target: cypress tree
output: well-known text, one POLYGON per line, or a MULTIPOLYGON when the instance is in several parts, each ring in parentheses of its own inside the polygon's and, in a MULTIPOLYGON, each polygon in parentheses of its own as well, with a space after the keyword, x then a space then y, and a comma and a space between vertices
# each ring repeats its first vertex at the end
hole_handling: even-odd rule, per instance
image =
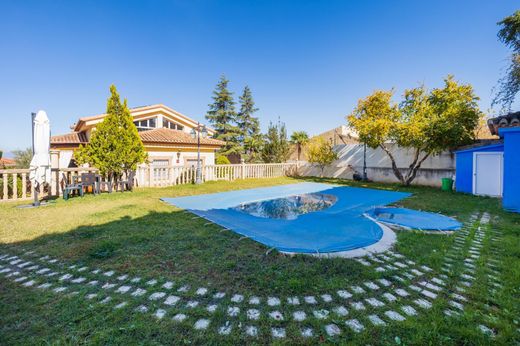
POLYGON ((137 129, 133 123, 131 114, 128 108, 126 98, 122 104, 120 98, 115 86, 111 85, 110 89, 111 95, 107 102, 107 108, 106 115, 103 121, 97 125, 90 138, 89 142, 85 147, 81 146, 75 154, 76 161, 80 164, 88 163, 89 165, 99 169, 100 174, 111 181, 116 180, 125 172, 136 169, 138 164, 144 162, 147 157, 141 140, 138 134, 137 129))
POLYGON ((215 130, 214 138, 227 142, 220 150, 221 155, 242 154, 242 148, 239 141, 240 135, 239 129, 236 125, 236 120, 235 103, 233 99, 232 94, 228 89, 228 85, 229 81, 223 75, 218 83, 214 92, 213 93, 213 103, 209 104, 209 110, 206 115, 206 119, 211 123, 215 130))
POLYGON ((286 129, 285 124, 278 122, 278 124, 274 126, 271 122, 269 125, 262 151, 261 155, 264 162, 269 163, 279 163, 286 162, 289 157, 290 153, 290 144, 287 138, 287 133, 286 129))

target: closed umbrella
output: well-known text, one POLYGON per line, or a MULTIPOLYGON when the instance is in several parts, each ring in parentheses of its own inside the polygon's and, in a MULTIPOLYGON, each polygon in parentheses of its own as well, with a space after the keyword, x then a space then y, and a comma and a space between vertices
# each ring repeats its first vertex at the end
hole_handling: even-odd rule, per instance
POLYGON ((50 148, 50 125, 49 120, 45 111, 40 110, 37 113, 33 121, 33 157, 30 164, 30 173, 29 177, 31 182, 35 188, 34 205, 39 205, 38 196, 37 192, 41 184, 50 183, 51 177, 50 148))

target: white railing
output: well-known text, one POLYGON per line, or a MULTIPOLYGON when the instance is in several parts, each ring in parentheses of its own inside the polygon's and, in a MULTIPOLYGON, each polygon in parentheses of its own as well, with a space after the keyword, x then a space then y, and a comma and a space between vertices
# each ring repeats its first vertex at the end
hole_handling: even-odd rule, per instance
MULTIPOLYGON (((295 175, 297 168, 297 163, 275 163, 273 164, 241 164, 219 165, 209 165, 203 166, 201 170, 202 180, 206 181, 225 180, 230 181, 238 179, 259 178, 265 178, 295 175)), ((137 186, 152 187, 159 187, 193 183, 196 178, 196 167, 172 166, 141 166, 137 169, 136 176, 136 180, 137 186)))
MULTIPOLYGON (((277 163, 273 164, 242 164, 220 165, 208 165, 202 167, 202 181, 226 180, 230 181, 238 179, 263 178, 268 178, 295 175, 297 171, 297 163, 277 163)), ((161 187, 195 183, 196 175, 196 167, 172 166, 150 166, 144 165, 137 168, 134 184, 138 187, 161 187)), ((8 169, 0 171, 0 202, 27 200, 33 199, 34 194, 34 186, 29 182, 29 169, 8 169)), ((96 168, 66 168, 64 169, 51 169, 51 183, 39 186, 39 198, 61 196, 64 183, 64 175, 70 183, 73 176, 79 176, 83 173, 97 172, 96 168)))

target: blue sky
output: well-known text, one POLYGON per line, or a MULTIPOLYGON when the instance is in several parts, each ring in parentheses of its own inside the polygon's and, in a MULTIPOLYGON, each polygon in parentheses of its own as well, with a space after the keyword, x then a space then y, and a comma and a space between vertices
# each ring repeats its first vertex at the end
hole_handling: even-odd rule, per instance
POLYGON ((279 117, 287 126, 289 131, 302 130, 315 134, 343 124, 345 115, 353 109, 358 99, 377 89, 395 88, 396 92, 423 83, 430 87, 440 86, 444 77, 451 72, 460 81, 471 83, 480 97, 482 110, 489 110, 493 88, 506 65, 509 52, 497 39, 497 21, 519 9, 518 1, 179 1, 19 1, 1 0, 0 8, 0 148, 7 151, 30 146, 30 113, 43 108, 49 114, 53 134, 66 133, 76 118, 105 112, 109 85, 114 83, 132 107, 157 103, 163 103, 202 122, 213 90, 221 73, 228 77, 236 98, 247 83, 252 89, 263 128, 279 117))

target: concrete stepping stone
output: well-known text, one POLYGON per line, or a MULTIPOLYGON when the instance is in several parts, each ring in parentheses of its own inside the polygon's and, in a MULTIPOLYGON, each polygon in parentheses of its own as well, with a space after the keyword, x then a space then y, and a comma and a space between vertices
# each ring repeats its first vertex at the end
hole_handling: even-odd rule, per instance
POLYGON ((295 311, 293 314, 293 319, 296 321, 300 322, 305 320, 306 318, 307 317, 305 312, 303 311, 295 311))
POLYGON ((37 288, 46 289, 52 286, 51 283, 45 283, 41 284, 38 286, 37 287, 37 288))
POLYGON ((106 304, 112 300, 113 299, 109 296, 105 297, 102 301, 99 302, 102 304, 106 304))
POLYGON ((327 303, 332 302, 333 299, 331 295, 329 294, 325 294, 321 295, 322 300, 327 303))
POLYGON ((168 296, 164 302, 165 305, 172 306, 176 304, 176 303, 180 301, 180 297, 172 295, 170 296, 168 296))
POLYGON ((374 283, 372 282, 364 282, 364 285, 370 289, 373 290, 378 290, 380 287, 374 283))
POLYGON ((36 282, 33 280, 29 280, 31 281, 28 281, 22 284, 24 285, 22 286, 29 287, 33 286, 36 282))
POLYGON ((249 303, 251 305, 256 305, 260 304, 260 298, 255 296, 251 297, 250 296, 249 303))
POLYGON ((117 277, 117 280, 122 281, 126 280, 128 277, 128 275, 126 274, 122 275, 121 275, 117 277))
POLYGON ((256 337, 258 335, 258 331, 257 327, 253 326, 247 326, 245 330, 247 335, 251 337, 256 337))
POLYGON ((269 315, 270 317, 275 320, 280 321, 284 320, 282 313, 278 311, 273 311, 269 313, 269 315))
POLYGON ((208 290, 207 288, 203 287, 201 287, 196 290, 195 294, 199 296, 203 296, 207 294, 208 290))
POLYGON ((14 280, 14 282, 21 282, 26 280, 29 278, 26 276, 21 276, 23 277, 19 277, 14 280))
POLYGON ((491 337, 494 337, 495 335, 494 331, 490 328, 482 324, 478 326, 478 329, 483 333, 491 337))
POLYGON ((364 326, 356 319, 350 319, 345 322, 346 325, 351 328, 354 332, 358 333, 364 330, 364 326))
POLYGON ((366 293, 366 291, 362 288, 359 286, 351 286, 351 290, 355 293, 359 294, 366 293))
POLYGON ((375 271, 378 272, 385 272, 386 270, 386 269, 382 267, 379 267, 375 268, 375 271))
POLYGON ((155 286, 153 285, 157 284, 158 281, 156 279, 152 279, 148 281, 147 280, 146 285, 151 286, 155 286))
POLYGON ((132 291, 131 296, 137 297, 140 296, 144 295, 146 292, 146 290, 144 289, 138 288, 133 292, 132 291))
POLYGON ((85 267, 82 267, 78 269, 77 268, 77 272, 82 272, 88 270, 88 267, 84 266, 85 267))
POLYGON ((179 313, 175 315, 175 316, 171 319, 176 322, 180 322, 184 321, 187 317, 185 314, 179 313))
POLYGON ((116 293, 119 293, 124 294, 128 292, 132 287, 130 286, 120 286, 116 291, 116 293))
POLYGON ((406 318, 400 314, 394 311, 390 310, 388 311, 386 311, 385 314, 387 317, 395 321, 404 321, 406 318))
POLYGON ((164 292, 155 292, 150 295, 148 299, 153 301, 161 299, 166 296, 166 293, 164 292))
POLYGON ((231 306, 233 307, 228 307, 227 314, 232 317, 237 317, 240 312, 240 308, 235 306, 231 306))
POLYGON ((203 330, 207 329, 210 323, 211 322, 207 319, 198 319, 194 325, 194 329, 199 330, 203 330))
POLYGON ((436 299, 437 296, 438 295, 430 291, 426 290, 422 290, 420 293, 425 296, 432 299, 436 299))
POLYGON ((366 309, 363 303, 361 302, 351 302, 351 306, 356 310, 358 310, 356 311, 365 310, 366 309))
POLYGON ((161 286, 161 287, 165 289, 168 289, 169 290, 173 288, 174 283, 170 281, 169 281, 165 283, 161 286))
POLYGON ((95 286, 100 282, 96 280, 93 280, 89 282, 86 284, 89 286, 95 286))
POLYGON ((397 300, 397 297, 396 297, 390 293, 387 292, 382 295, 388 302, 393 302, 397 300))
POLYGON ((136 277, 132 279, 129 281, 132 283, 137 283, 141 281, 141 278, 140 277, 136 277))
POLYGON ((417 299, 413 301, 418 305, 418 306, 422 308, 429 309, 433 306, 432 305, 429 301, 422 299, 417 299))
POLYGON ((387 324, 378 316, 374 314, 370 315, 369 314, 368 318, 374 326, 383 326, 387 324))
POLYGON ((305 338, 308 338, 313 336, 314 334, 312 328, 305 328, 301 329, 301 336, 305 338))
POLYGON ((258 320, 260 317, 260 311, 256 309, 248 309, 246 313, 248 319, 251 320, 258 320))
POLYGON ((161 319, 165 316, 166 312, 164 309, 157 309, 155 313, 154 314, 155 317, 159 319, 161 319))
POLYGON ((199 304, 199 302, 197 301, 188 301, 186 305, 189 308, 194 308, 198 306, 199 304))
POLYGON ((385 305, 384 303, 375 298, 368 298, 364 300, 369 304, 374 307, 381 307, 385 305))
POLYGON ((98 296, 98 294, 96 293, 90 293, 92 294, 87 294, 86 297, 86 299, 91 300, 98 296))
POLYGON ((105 283, 102 287, 102 288, 107 290, 110 289, 114 288, 117 285, 115 284, 109 283, 105 283))
POLYGON ((280 305, 280 299, 275 297, 268 297, 267 302, 268 306, 276 306, 280 305))
POLYGON ((333 309, 333 312, 337 314, 339 316, 343 317, 348 315, 348 310, 343 306, 338 306, 333 309))
POLYGON ((226 294, 223 292, 218 292, 214 294, 213 297, 215 299, 220 299, 224 298, 226 294))
POLYGON ((413 316, 417 315, 417 311, 412 307, 408 305, 404 306, 402 306, 401 309, 403 312, 409 316, 413 316))
POLYGON ((70 281, 72 282, 70 283, 82 283, 87 280, 85 277, 79 277, 70 281))
POLYGON ((286 337, 286 333, 285 328, 272 328, 271 331, 272 336, 275 338, 284 338, 286 337))
POLYGON ((231 333, 232 329, 231 323, 228 321, 227 321, 224 326, 221 326, 218 331, 219 334, 222 335, 229 335, 231 333))
POLYGON ((209 305, 208 305, 206 309, 208 312, 213 313, 217 310, 218 306, 219 305, 213 304, 209 305))
POLYGON ((410 295, 409 294, 406 290, 399 288, 395 290, 395 293, 402 297, 406 297, 410 295))
POLYGON ((337 292, 338 296, 344 299, 348 299, 352 297, 352 294, 345 290, 338 290, 337 292))
POLYGON ((464 306, 462 304, 452 300, 453 301, 449 301, 448 304, 453 307, 458 308, 456 309, 463 310, 464 308, 464 306))
POLYGON ((63 275, 59 278, 59 281, 64 281, 68 280, 74 276, 70 274, 65 274, 63 275))
POLYGON ((238 303, 242 302, 244 300, 244 296, 239 294, 236 294, 232 296, 231 301, 231 302, 238 303))
POLYGON ((305 295, 304 300, 307 304, 317 304, 317 301, 315 297, 313 296, 306 296, 305 295))
POLYGON ((462 301, 467 302, 467 299, 463 296, 456 293, 452 293, 451 296, 456 299, 462 301))
POLYGON ((390 285, 393 284, 389 281, 385 279, 378 279, 377 281, 382 285, 386 287, 392 286, 390 285))
POLYGON ((408 288, 409 288, 417 292, 423 291, 421 290, 423 289, 419 287, 414 285, 409 285, 408 288))
POLYGON ((126 302, 122 302, 118 304, 113 308, 116 309, 120 309, 124 307, 129 303, 126 302))
POLYGON ((328 310, 322 309, 321 310, 317 310, 313 311, 313 314, 316 319, 324 319, 328 318, 330 312, 328 310))
POLYGON ((325 330, 327 334, 331 337, 333 337, 341 334, 341 329, 335 324, 329 324, 325 326, 325 330))
POLYGON ((113 276, 115 272, 113 271, 108 271, 104 273, 103 274, 103 275, 109 277, 113 276))

